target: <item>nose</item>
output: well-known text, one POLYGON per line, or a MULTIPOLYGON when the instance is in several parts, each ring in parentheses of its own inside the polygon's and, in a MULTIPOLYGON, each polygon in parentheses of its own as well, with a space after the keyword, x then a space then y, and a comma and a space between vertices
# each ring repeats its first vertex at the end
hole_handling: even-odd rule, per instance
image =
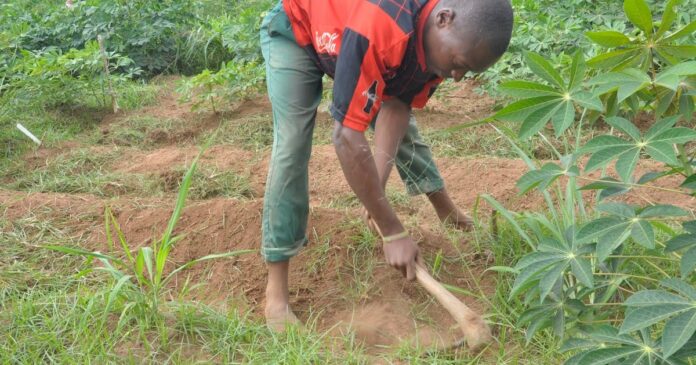
POLYGON ((460 81, 464 76, 466 72, 465 72, 461 70, 452 70, 451 75, 451 76, 454 80, 456 82, 460 81))

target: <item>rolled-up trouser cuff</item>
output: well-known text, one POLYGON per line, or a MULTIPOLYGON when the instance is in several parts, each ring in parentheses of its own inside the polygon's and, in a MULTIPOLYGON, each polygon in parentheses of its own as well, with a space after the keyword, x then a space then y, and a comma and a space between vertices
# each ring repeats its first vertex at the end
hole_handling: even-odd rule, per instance
POLYGON ((305 237, 290 245, 279 245, 271 243, 263 242, 261 249, 261 253, 263 257, 266 262, 273 262, 286 261, 297 255, 301 248, 305 246, 309 240, 305 237))

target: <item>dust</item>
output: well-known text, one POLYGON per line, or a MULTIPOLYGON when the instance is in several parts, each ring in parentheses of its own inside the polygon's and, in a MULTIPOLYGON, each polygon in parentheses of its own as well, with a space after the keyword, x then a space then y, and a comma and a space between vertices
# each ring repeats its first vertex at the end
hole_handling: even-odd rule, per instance
POLYGON ((337 322, 335 332, 341 335, 354 335, 356 340, 369 348, 389 347, 405 343, 415 347, 427 349, 443 348, 455 343, 457 332, 445 327, 420 323, 414 319, 411 313, 401 303, 373 302, 339 313, 336 317, 337 322))

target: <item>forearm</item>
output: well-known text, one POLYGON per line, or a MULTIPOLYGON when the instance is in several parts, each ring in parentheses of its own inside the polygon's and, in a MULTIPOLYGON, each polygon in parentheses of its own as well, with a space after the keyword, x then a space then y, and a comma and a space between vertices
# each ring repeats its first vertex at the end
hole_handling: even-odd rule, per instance
POLYGON ((350 186, 376 223, 383 235, 391 235, 402 232, 404 228, 385 197, 383 185, 368 143, 363 133, 343 127, 339 122, 335 122, 335 126, 333 139, 337 155, 346 179, 350 186))
POLYGON ((410 107, 397 99, 394 99, 383 103, 379 113, 378 118, 375 124, 375 148, 374 159, 380 179, 382 188, 385 189, 389 175, 394 164, 399 145, 403 139, 407 131, 410 118, 410 107))

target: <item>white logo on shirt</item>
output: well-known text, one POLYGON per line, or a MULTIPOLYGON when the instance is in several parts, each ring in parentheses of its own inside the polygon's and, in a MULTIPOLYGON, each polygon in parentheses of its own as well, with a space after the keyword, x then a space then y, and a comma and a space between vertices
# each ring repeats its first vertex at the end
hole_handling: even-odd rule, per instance
POLYGON ((338 34, 336 33, 323 32, 321 35, 319 32, 315 32, 315 37, 316 49, 317 53, 325 52, 331 54, 336 54, 336 41, 338 38, 338 34))

